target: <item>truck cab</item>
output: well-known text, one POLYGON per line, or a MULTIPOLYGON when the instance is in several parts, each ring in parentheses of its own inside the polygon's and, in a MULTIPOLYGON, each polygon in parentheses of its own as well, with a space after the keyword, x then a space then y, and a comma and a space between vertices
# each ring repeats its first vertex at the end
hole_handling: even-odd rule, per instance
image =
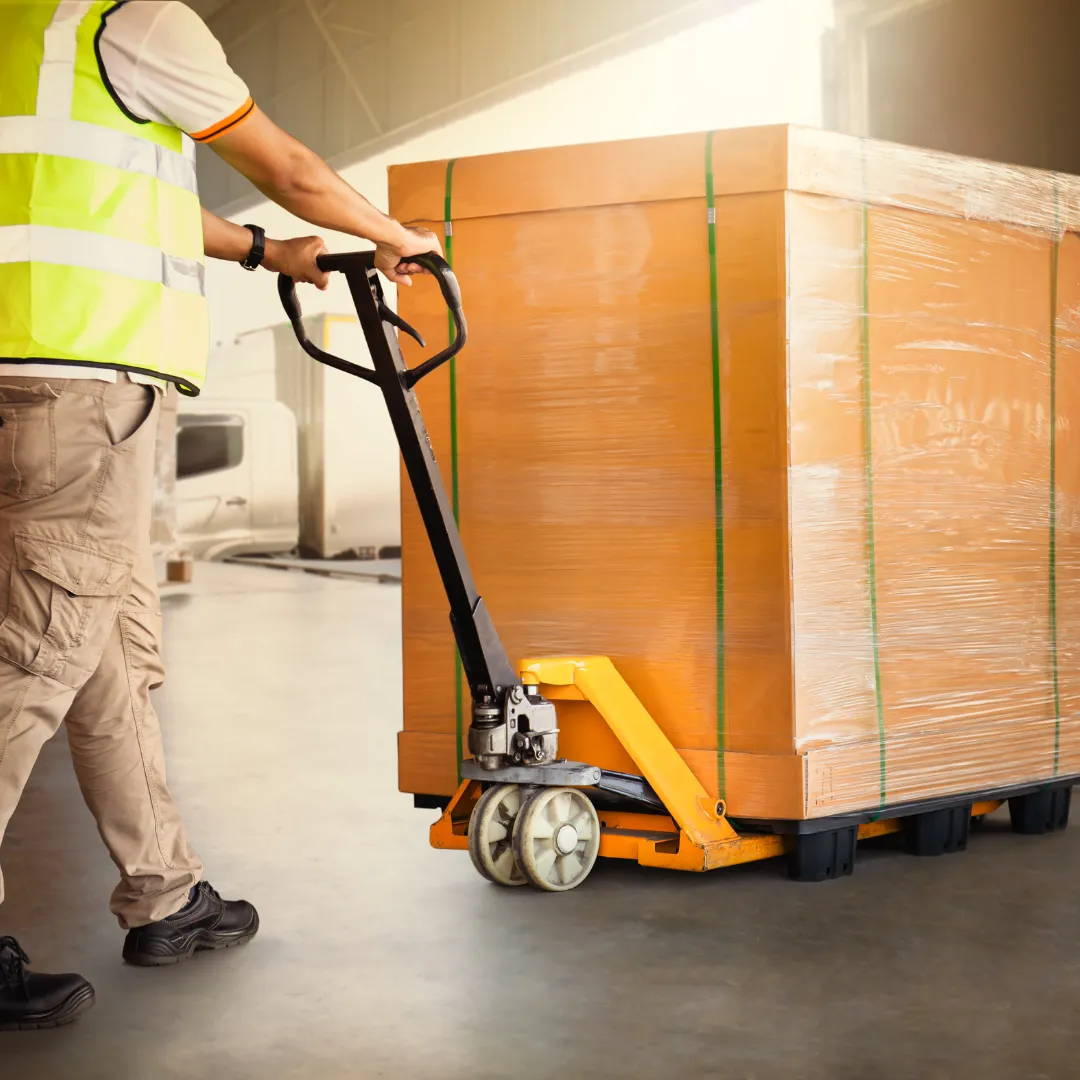
POLYGON ((176 471, 177 535, 182 545, 197 559, 218 560, 241 554, 281 554, 296 550, 299 534, 299 494, 296 417, 286 405, 272 400, 245 401, 186 399, 181 402, 177 422, 176 471))

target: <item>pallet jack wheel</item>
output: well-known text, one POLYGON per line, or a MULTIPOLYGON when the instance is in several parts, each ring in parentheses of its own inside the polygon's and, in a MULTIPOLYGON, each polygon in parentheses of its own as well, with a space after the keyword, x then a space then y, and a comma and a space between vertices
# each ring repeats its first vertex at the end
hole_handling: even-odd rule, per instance
POLYGON ((529 883, 542 890, 556 892, 569 891, 582 883, 592 870, 598 856, 600 840, 600 821, 591 800, 577 788, 542 788, 526 801, 515 823, 513 841, 517 862, 529 883))
POLYGON ((479 799, 470 816, 468 835, 469 851, 473 864, 479 873, 488 880, 500 885, 510 887, 526 885, 526 879, 516 861, 512 841, 515 823, 522 805, 521 790, 518 785, 497 785, 488 789, 479 799))

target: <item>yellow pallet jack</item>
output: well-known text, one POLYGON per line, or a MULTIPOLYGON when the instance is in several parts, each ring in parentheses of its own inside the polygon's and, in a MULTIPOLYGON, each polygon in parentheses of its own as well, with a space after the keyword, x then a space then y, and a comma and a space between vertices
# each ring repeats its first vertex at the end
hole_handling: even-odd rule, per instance
POLYGON ((574 889, 588 877, 599 856, 634 860, 644 866, 699 872, 787 854, 789 874, 798 880, 819 880, 851 873, 858 840, 903 831, 910 851, 931 856, 965 848, 970 822, 996 809, 1008 798, 1018 832, 1044 832, 1065 826, 1072 784, 1043 785, 921 804, 815 822, 767 823, 732 823, 722 802, 711 797, 607 657, 530 658, 513 667, 472 578, 460 535, 414 392, 419 381, 458 354, 466 344, 467 330, 458 283, 447 262, 435 255, 411 257, 436 279, 456 327, 452 345, 410 369, 406 364, 396 336, 400 330, 425 345, 420 335, 387 306, 371 252, 320 256, 319 268, 346 276, 374 367, 366 369, 313 346, 306 334, 293 281, 282 275, 278 292, 301 347, 315 360, 376 385, 382 392, 450 605, 450 619, 472 701, 467 760, 460 763, 461 784, 430 833, 435 848, 468 850, 476 869, 489 880, 504 886, 530 885, 553 893, 574 889), (588 701, 610 728, 640 772, 628 774, 560 758, 556 701, 588 701))

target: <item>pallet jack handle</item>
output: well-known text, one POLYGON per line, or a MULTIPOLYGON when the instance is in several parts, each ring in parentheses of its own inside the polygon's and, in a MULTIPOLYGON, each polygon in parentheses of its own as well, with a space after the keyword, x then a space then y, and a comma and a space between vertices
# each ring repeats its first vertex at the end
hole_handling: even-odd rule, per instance
MULTIPOLYGON (((406 262, 422 265, 435 279, 445 300, 454 324, 454 338, 447 348, 413 368, 403 370, 401 378, 406 389, 411 389, 423 378, 444 364, 461 351, 467 340, 467 328, 458 281, 449 264, 439 255, 428 253, 409 257, 406 262)), ((372 285, 379 316, 382 320, 416 340, 423 347, 427 347, 423 337, 385 303, 381 281, 374 267, 374 252, 363 252, 321 255, 316 263, 323 272, 343 272, 347 277, 365 275, 372 285)), ((303 325, 302 314, 293 279, 285 275, 279 275, 278 288, 280 299, 299 343, 306 353, 324 364, 378 385, 379 380, 376 371, 353 364, 323 350, 311 342, 303 325)))
POLYGON ((467 329, 458 282, 447 262, 435 253, 408 257, 407 262, 420 264, 434 277, 447 304, 454 326, 454 340, 443 350, 412 368, 406 365, 395 330, 409 334, 423 346, 423 338, 385 303, 381 281, 374 265, 374 251, 322 255, 317 260, 321 270, 345 274, 373 365, 371 369, 330 354, 308 340, 293 279, 279 275, 278 293, 301 348, 316 361, 376 385, 381 390, 449 602, 451 623, 473 702, 499 706, 513 687, 521 686, 520 676, 510 661, 473 580, 459 532, 452 503, 446 491, 421 414, 414 387, 423 378, 457 355, 466 343, 467 329))

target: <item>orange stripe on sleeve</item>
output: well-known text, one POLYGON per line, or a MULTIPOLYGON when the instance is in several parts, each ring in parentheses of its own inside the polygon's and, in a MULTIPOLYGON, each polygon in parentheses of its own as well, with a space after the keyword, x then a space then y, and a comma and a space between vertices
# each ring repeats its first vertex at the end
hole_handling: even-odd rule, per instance
POLYGON ((189 133, 191 138, 196 142, 205 144, 213 141, 237 126, 250 116, 255 107, 252 98, 248 97, 240 107, 227 117, 215 124, 201 131, 189 133))

